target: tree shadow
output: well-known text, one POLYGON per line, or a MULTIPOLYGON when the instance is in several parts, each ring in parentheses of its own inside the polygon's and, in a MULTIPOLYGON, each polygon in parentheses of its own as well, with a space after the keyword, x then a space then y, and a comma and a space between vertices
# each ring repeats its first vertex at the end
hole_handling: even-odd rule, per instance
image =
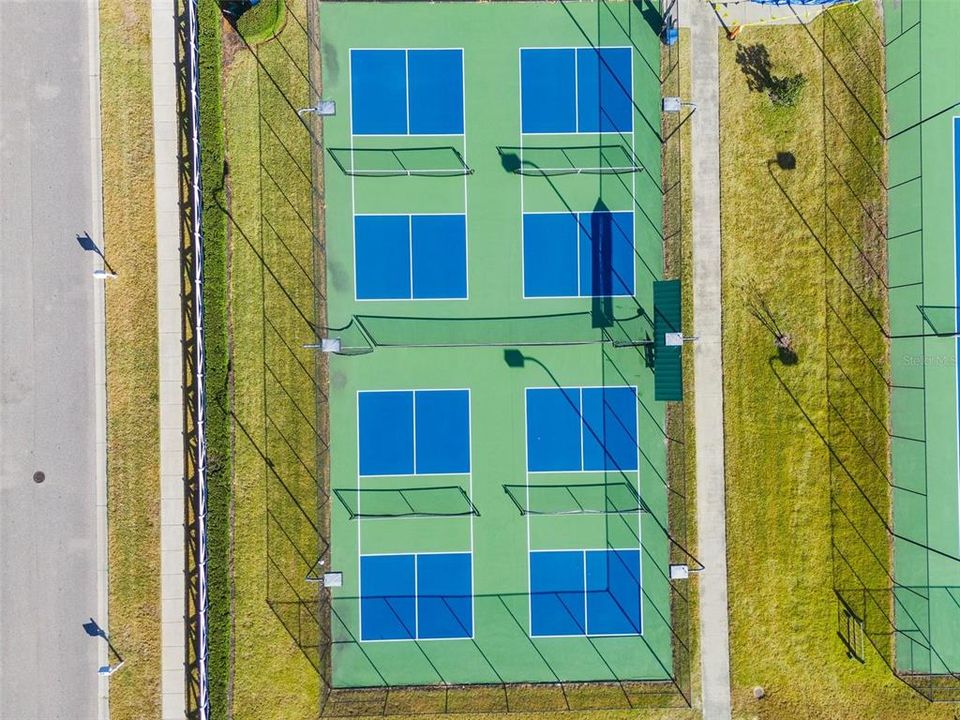
POLYGON ((766 298, 754 284, 744 289, 746 296, 746 305, 749 312, 773 338, 777 353, 777 357, 784 366, 791 366, 797 364, 799 358, 793 344, 792 336, 781 329, 779 317, 775 314, 766 298))
POLYGON ((738 45, 735 59, 746 77, 748 88, 753 92, 759 92, 767 94, 775 105, 791 107, 798 102, 807 78, 801 73, 779 76, 773 74, 773 66, 766 46, 761 43, 752 45, 738 45))
POLYGON ((775 79, 772 72, 772 63, 766 46, 761 43, 751 45, 738 45, 736 53, 736 61, 747 80, 748 89, 753 92, 767 92, 775 86, 775 79))

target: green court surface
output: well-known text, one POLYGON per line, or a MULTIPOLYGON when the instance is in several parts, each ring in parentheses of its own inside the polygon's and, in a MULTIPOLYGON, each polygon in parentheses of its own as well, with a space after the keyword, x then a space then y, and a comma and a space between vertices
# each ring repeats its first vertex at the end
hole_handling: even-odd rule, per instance
POLYGON ((960 528, 958 488, 958 407, 956 313, 958 290, 956 193, 960 192, 954 145, 954 116, 960 115, 960 54, 956 41, 960 31, 960 3, 943 0, 885 0, 889 174, 889 260, 891 344, 894 495, 894 551, 896 582, 897 669, 903 672, 939 674, 960 672, 960 528))
POLYGON ((331 683, 336 688, 442 684, 662 680, 674 676, 667 506, 665 405, 655 400, 652 349, 629 341, 654 339, 654 282, 663 279, 659 22, 642 2, 398 3, 320 2, 324 97, 337 101, 337 115, 324 119, 324 195, 328 323, 345 352, 330 356, 330 569, 342 573, 342 586, 331 589, 331 683), (557 63, 573 61, 577 109, 591 91, 583 67, 628 59, 628 68, 599 72, 602 117, 623 113, 618 92, 632 95, 625 121, 576 116, 577 131, 521 132, 521 89, 521 48, 560 48, 558 55, 533 55, 557 63), (567 407, 530 416, 528 388, 565 392, 583 411, 578 466, 534 471, 538 422, 551 434, 567 407), (467 424, 415 418, 412 425, 406 410, 361 425, 361 405, 376 391, 417 391, 378 397, 419 405, 431 390, 467 391, 467 424), (625 390, 634 409, 596 411, 607 459, 598 464, 588 458, 596 427, 588 419, 592 387, 625 390), (541 219, 524 220, 525 215, 575 221, 563 253, 543 250, 559 235, 532 230, 541 219), (462 86, 457 91, 455 69, 418 76, 424 65, 452 62, 462 57, 462 86), (468 563, 446 573, 428 569, 429 557, 468 563), (550 562, 559 559, 578 572, 554 582, 550 562), (462 134, 448 105, 449 95, 462 97, 462 134), (635 453, 609 448, 613 437, 634 439, 635 453), (407 82, 406 117, 395 100, 397 83, 407 82), (616 247, 596 253, 596 237, 613 233, 616 247), (611 296, 591 297, 590 287, 614 288, 611 296), (351 54, 351 50, 400 50, 400 54, 351 54), (614 276, 598 277, 597 267, 608 267, 613 253, 614 276), (610 560, 616 556, 628 569, 618 575, 610 560), (632 235, 631 253, 616 250, 632 235), (350 89, 363 72, 365 90, 350 89), (406 466, 410 442, 418 456, 406 466), (623 49, 604 56, 597 48, 623 49))

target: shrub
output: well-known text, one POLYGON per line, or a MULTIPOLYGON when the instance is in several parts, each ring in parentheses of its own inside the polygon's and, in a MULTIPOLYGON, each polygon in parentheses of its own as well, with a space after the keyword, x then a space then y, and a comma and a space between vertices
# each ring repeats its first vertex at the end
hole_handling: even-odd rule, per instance
POLYGON ((769 91, 769 95, 774 105, 781 107, 793 107, 797 105, 802 95, 807 79, 801 72, 795 75, 774 78, 769 91))
POLYGON ((284 24, 286 7, 283 0, 261 0, 260 2, 247 8, 240 16, 236 23, 236 28, 238 32, 248 44, 252 45, 260 43, 270 39, 278 33, 284 24))

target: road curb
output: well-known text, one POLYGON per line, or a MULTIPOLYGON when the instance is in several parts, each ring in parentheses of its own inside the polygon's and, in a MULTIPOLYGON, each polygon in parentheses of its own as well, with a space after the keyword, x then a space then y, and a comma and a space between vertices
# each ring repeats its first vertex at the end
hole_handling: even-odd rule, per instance
MULTIPOLYGON (((105 283, 90 279, 94 283, 94 349, 96 425, 95 435, 97 525, 97 585, 98 591, 97 622, 109 635, 109 577, 107 483, 107 403, 106 370, 105 295, 105 283)), ((90 99, 91 191, 93 195, 92 222, 92 236, 99 239, 102 252, 106 255, 107 250, 103 236, 102 145, 100 107, 99 0, 92 0, 88 5, 88 41, 90 49, 89 91, 90 99)), ((98 677, 98 720, 109 720, 109 678, 102 675, 98 677)), ((101 667, 110 665, 109 650, 106 643, 98 643, 98 662, 101 667)))

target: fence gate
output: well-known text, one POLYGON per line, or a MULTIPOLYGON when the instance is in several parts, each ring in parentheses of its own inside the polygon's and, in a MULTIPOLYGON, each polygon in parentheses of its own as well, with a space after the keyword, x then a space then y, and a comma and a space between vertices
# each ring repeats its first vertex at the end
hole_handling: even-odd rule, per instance
POLYGON ((846 649, 848 657, 865 663, 864 648, 864 634, 863 621, 838 593, 837 598, 837 634, 846 649))

